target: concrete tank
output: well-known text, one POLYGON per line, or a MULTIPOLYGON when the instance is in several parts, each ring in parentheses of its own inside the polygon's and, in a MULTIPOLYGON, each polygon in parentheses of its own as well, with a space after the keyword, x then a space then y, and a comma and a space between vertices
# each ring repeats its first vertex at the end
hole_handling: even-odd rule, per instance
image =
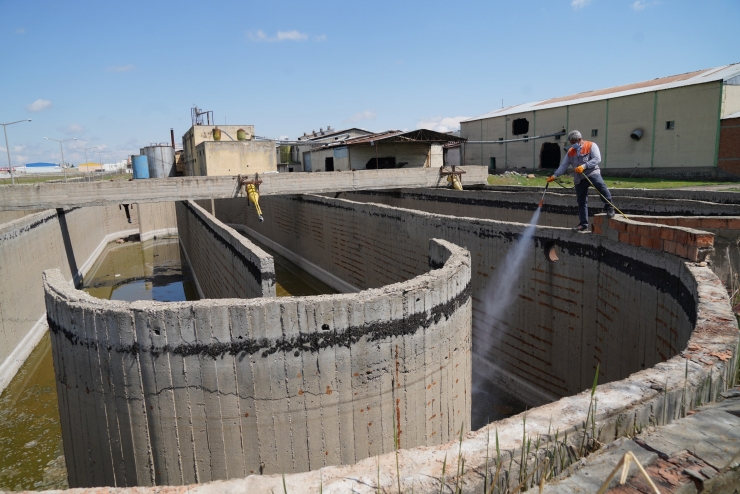
POLYGON ((148 160, 149 174, 150 178, 163 178, 175 176, 175 158, 174 149, 169 145, 160 144, 145 147, 140 150, 141 154, 147 156, 148 160))
POLYGON ((149 170, 148 165, 148 160, 147 156, 143 155, 132 155, 132 159, 133 179, 143 179, 150 178, 149 170))

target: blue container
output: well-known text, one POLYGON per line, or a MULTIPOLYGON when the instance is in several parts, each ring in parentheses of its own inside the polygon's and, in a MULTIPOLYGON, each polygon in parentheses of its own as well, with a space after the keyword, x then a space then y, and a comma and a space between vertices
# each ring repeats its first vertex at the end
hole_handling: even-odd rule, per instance
POLYGON ((143 155, 136 155, 132 157, 133 179, 149 179, 149 174, 148 161, 147 156, 143 155))

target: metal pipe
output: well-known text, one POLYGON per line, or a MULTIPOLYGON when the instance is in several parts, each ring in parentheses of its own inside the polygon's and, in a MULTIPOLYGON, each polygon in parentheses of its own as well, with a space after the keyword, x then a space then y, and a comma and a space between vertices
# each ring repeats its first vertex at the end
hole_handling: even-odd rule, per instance
POLYGON ((565 135, 566 133, 565 131, 561 131, 556 133, 544 135, 528 137, 524 138, 510 139, 490 141, 476 140, 472 140, 464 141, 467 143, 506 143, 524 141, 528 141, 533 139, 537 139, 550 137, 561 136, 565 135))
POLYGON ((173 128, 170 129, 171 133, 171 140, 173 151, 175 147, 175 141, 174 132, 173 128))

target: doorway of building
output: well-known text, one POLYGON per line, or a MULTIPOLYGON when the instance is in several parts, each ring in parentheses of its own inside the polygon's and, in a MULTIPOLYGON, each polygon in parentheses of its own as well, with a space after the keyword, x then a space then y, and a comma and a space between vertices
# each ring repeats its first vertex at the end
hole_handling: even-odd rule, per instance
POLYGON ((332 157, 329 157, 325 158, 325 171, 334 171, 334 158, 332 157))
POLYGON ((540 152, 540 168, 547 169, 557 169, 560 163, 561 157, 559 144, 550 142, 546 142, 542 144, 540 152))

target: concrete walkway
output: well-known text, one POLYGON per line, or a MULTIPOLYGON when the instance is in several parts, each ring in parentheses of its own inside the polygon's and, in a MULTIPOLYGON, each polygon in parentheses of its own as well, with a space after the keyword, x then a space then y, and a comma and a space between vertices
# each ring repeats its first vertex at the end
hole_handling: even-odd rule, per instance
MULTIPOLYGON (((645 469, 661 493, 740 493, 740 386, 722 393, 724 401, 698 408, 693 414, 664 426, 652 428, 630 439, 622 438, 605 446, 598 452, 580 461, 572 467, 570 477, 547 485, 543 492, 549 494, 596 493, 627 451, 632 452, 645 469)), ((629 471, 629 476, 624 486, 618 483, 621 470, 614 476, 606 493, 649 493, 654 492, 634 464, 629 471)))
MULTIPOLYGON (((32 209, 37 210, 130 203, 164 202, 188 200, 245 197, 244 187, 239 185, 237 177, 231 176, 211 177, 179 177, 122 181, 105 181, 85 183, 43 183, 28 185, 0 186, 0 211, 32 209)), ((446 177, 440 175, 439 168, 405 168, 401 169, 324 172, 320 173, 269 173, 260 175, 261 184, 259 188, 260 195, 314 194, 335 192, 410 187, 426 187, 447 186, 446 177)), ((488 173, 486 167, 474 166, 460 167, 465 173, 462 180, 463 186, 486 183, 488 173)), ((250 175, 247 179, 255 179, 250 175)))

